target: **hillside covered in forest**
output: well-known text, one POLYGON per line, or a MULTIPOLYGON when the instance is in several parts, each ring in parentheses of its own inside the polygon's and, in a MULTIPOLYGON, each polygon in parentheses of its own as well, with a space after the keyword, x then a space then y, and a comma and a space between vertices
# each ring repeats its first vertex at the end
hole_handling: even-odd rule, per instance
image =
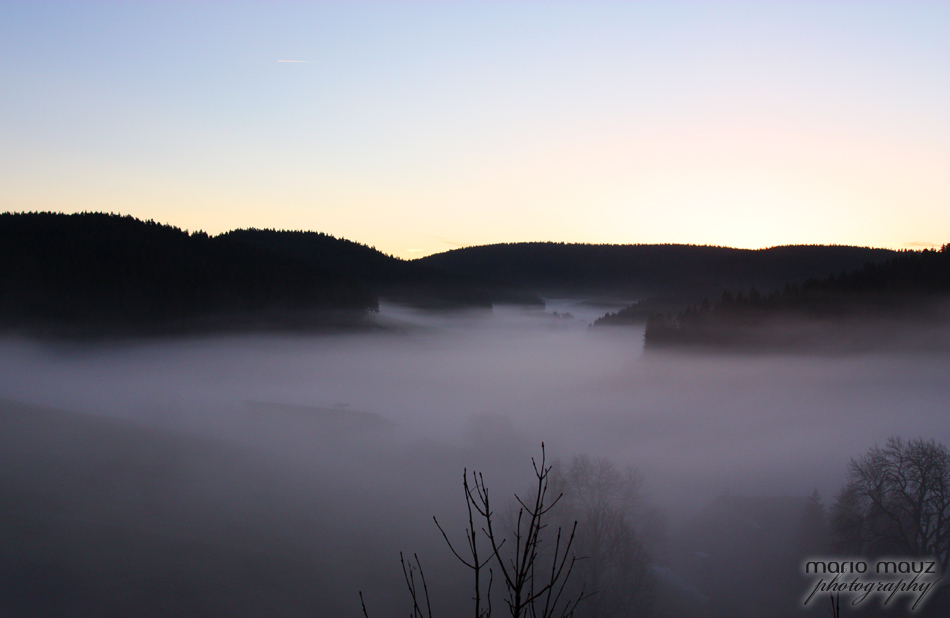
POLYGON ((29 334, 97 335, 102 334, 154 334, 233 330, 302 329, 370 326, 381 294, 424 306, 463 306, 490 307, 493 301, 506 300, 540 303, 539 299, 466 277, 455 276, 391 257, 364 245, 314 232, 281 232, 265 230, 238 230, 215 236, 124 216, 106 214, 2 213, 0 221, 0 329, 29 334))
MULTIPOLYGON (((30 334, 158 334, 242 330, 309 330, 330 327, 370 327, 380 299, 431 309, 489 308, 501 302, 542 308, 541 296, 638 298, 642 301, 599 322, 643 322, 651 312, 676 313, 696 298, 717 297, 723 289, 775 289, 792 282, 794 290, 809 290, 829 274, 881 263, 901 255, 890 250, 839 246, 792 246, 755 250, 689 245, 598 245, 551 243, 520 243, 464 248, 411 261, 398 259, 365 245, 318 232, 243 229, 212 236, 150 221, 110 214, 0 213, 0 330, 30 334)), ((685 314, 664 324, 654 319, 651 331, 677 333, 692 319, 685 314)))
POLYGON ((499 284, 495 278, 448 273, 416 261, 406 261, 385 254, 367 245, 312 231, 285 231, 250 229, 241 229, 224 233, 218 237, 331 272, 345 275, 365 286, 380 297, 416 306, 435 309, 474 307, 489 308, 494 304, 507 303, 530 306, 542 306, 542 301, 537 295, 524 292, 512 285, 499 284))
POLYGON ((950 244, 938 249, 902 252, 882 263, 865 265, 848 273, 808 279, 801 284, 788 283, 780 290, 764 294, 753 288, 735 293, 725 290, 714 304, 707 299, 688 307, 677 315, 657 314, 648 319, 644 341, 647 348, 693 347, 716 349, 866 349, 901 347, 940 347, 946 345, 946 328, 950 321, 950 244))
POLYGON ((756 250, 711 246, 665 244, 661 245, 605 245, 534 242, 489 245, 457 249, 421 258, 417 262, 454 274, 483 277, 504 282, 548 296, 584 295, 642 299, 652 297, 684 299, 683 306, 692 298, 716 295, 723 290, 754 287, 767 290, 780 287, 789 282, 855 269, 865 264, 882 262, 897 254, 893 250, 840 246, 785 246, 756 250))

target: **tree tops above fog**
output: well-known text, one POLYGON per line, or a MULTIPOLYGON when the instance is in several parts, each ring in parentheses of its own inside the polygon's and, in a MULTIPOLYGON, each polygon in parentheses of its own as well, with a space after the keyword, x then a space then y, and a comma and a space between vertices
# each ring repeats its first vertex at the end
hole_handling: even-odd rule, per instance
POLYGON ((848 273, 833 274, 821 279, 809 278, 800 285, 787 283, 783 289, 764 294, 754 288, 734 294, 726 290, 714 304, 706 300, 676 315, 654 315, 648 320, 645 341, 647 346, 685 345, 746 345, 766 342, 768 330, 774 333, 787 320, 841 323, 842 319, 853 323, 856 318, 896 320, 924 324, 944 321, 946 317, 940 303, 950 296, 950 245, 944 245, 939 250, 905 251, 882 263, 869 263, 848 273))

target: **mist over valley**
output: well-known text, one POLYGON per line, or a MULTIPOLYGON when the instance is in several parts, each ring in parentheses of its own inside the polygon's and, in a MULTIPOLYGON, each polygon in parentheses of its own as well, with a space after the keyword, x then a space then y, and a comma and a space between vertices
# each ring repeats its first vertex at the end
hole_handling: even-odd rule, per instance
MULTIPOLYGON (((5 572, 18 574, 2 590, 5 605, 49 616, 78 603, 81 613, 160 615, 204 607, 212 613, 357 616, 361 589, 374 616, 401 612, 407 597, 398 564, 399 551, 419 553, 439 615, 466 615, 467 582, 432 521, 435 515, 451 535, 464 528, 461 470, 480 470, 499 504, 529 486, 530 463, 544 441, 549 458, 565 464, 578 454, 608 459, 621 468, 632 464, 644 478, 642 498, 663 525, 650 532, 651 564, 678 576, 655 589, 695 588, 698 606, 736 613, 725 592, 688 570, 681 548, 723 495, 804 500, 816 487, 828 504, 842 484, 849 459, 896 434, 948 441, 948 359, 944 354, 790 355, 643 353, 643 328, 587 328, 596 311, 583 299, 558 299, 545 310, 513 307, 437 313, 382 302, 376 319, 386 329, 338 334, 278 334, 87 342, 7 339, 0 343, 4 525, 18 540, 3 557, 5 572)), ((647 614, 677 613, 662 597, 647 614)), ((768 519, 741 525, 770 529, 768 519)), ((795 538, 778 538, 779 546, 790 546, 795 538)))

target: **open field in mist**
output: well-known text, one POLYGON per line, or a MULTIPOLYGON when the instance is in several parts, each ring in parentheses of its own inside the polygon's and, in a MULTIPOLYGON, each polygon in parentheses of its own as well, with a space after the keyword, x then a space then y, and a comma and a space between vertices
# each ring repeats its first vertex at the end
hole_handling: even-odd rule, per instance
MULTIPOLYGON (((642 329, 585 327, 604 309, 567 300, 549 302, 547 312, 497 308, 493 311, 433 314, 383 305, 377 320, 390 330, 370 334, 224 337, 86 344, 46 344, 10 339, 0 342, 0 516, 9 541, 0 553, 0 598, 8 609, 28 615, 174 615, 360 615, 358 591, 363 590, 372 616, 388 616, 408 606, 398 561, 399 551, 418 552, 428 573, 438 615, 450 615, 469 594, 431 516, 462 537, 462 469, 478 468, 498 500, 524 488, 543 440, 550 459, 586 454, 636 466, 645 478, 646 496, 664 519, 665 539, 672 539, 718 496, 807 496, 817 487, 828 504, 843 482, 848 460, 895 434, 950 442, 950 360, 945 355, 727 356, 642 353, 642 329), (554 317, 552 311, 570 311, 575 318, 554 317)), ((663 566, 663 540, 657 540, 657 564, 663 566)))

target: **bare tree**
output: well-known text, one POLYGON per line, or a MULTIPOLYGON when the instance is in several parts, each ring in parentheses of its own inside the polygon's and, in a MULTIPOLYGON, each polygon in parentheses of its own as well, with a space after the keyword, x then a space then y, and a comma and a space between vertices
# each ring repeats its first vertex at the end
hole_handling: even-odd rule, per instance
POLYGON ((659 519, 647 508, 643 493, 643 477, 633 468, 621 469, 608 459, 577 456, 567 463, 555 465, 557 488, 564 495, 558 508, 560 518, 579 521, 575 547, 584 560, 579 566, 580 579, 590 596, 583 607, 583 615, 593 618, 647 615, 651 613, 655 592, 655 581, 649 568, 650 556, 646 536, 657 533, 659 519))
POLYGON ((467 509, 468 525, 465 531, 468 550, 466 556, 461 555, 455 548, 437 519, 432 517, 452 552, 462 564, 473 571, 474 579, 474 618, 489 618, 491 614, 491 588, 493 581, 493 571, 489 568, 488 583, 483 591, 482 587, 484 570, 497 555, 497 551, 493 547, 483 548, 482 555, 489 554, 483 559, 479 556, 479 536, 474 513, 478 513, 478 517, 490 521, 493 515, 490 506, 488 491, 482 474, 472 471, 472 485, 469 484, 468 470, 466 468, 463 472, 463 487, 467 509))
MULTIPOLYGON (((552 467, 546 463, 545 447, 542 442, 540 463, 532 457, 535 479, 530 495, 524 498, 516 495, 517 512, 509 537, 501 530, 482 473, 463 471, 463 485, 468 517, 468 526, 465 530, 466 548, 458 551, 438 521, 434 520, 453 554, 474 575, 474 618, 490 618, 492 613, 492 585, 496 568, 505 586, 505 603, 511 618, 570 618, 584 596, 583 588, 577 591, 568 587, 577 559, 572 552, 577 526, 575 521, 568 532, 559 527, 554 531, 548 529, 549 515, 562 496, 553 496, 549 488, 552 467)), ((414 555, 415 565, 400 555, 405 581, 412 598, 412 618, 432 618, 428 589, 418 556, 414 555)), ((369 616, 360 593, 363 615, 369 616)))
POLYGON ((945 573, 950 562, 950 454, 944 445, 918 438, 906 441, 899 437, 891 437, 883 447, 874 446, 862 457, 851 461, 848 467, 848 481, 839 493, 832 511, 832 528, 839 550, 877 554, 893 553, 914 556, 929 556, 937 559, 945 573))

